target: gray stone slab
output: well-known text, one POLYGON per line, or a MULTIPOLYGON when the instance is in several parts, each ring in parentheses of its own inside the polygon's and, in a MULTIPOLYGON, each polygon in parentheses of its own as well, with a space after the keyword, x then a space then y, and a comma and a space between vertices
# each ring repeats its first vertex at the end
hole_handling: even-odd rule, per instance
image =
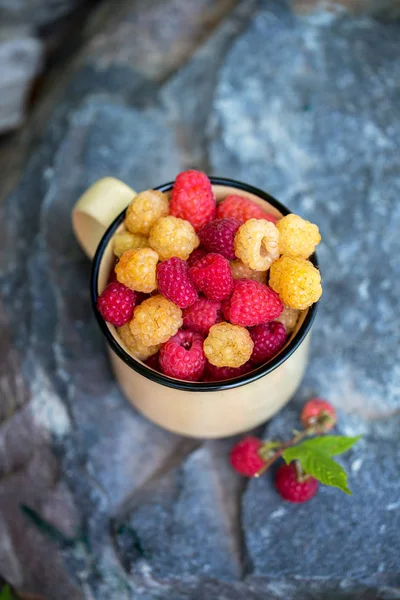
POLYGON ((312 364, 306 385, 322 394, 328 394, 336 405, 367 418, 389 414, 399 407, 399 370, 397 358, 400 330, 398 326, 399 269, 397 259, 400 212, 398 197, 400 189, 398 141, 400 137, 399 115, 400 95, 396 81, 400 75, 400 63, 396 58, 400 49, 400 25, 383 25, 366 18, 346 18, 325 13, 310 19, 295 18, 278 2, 265 2, 264 6, 247 31, 235 44, 220 74, 210 124, 211 143, 210 158, 212 170, 255 184, 275 195, 292 210, 320 225, 323 241, 319 248, 324 294, 314 330, 312 364))
MULTIPOLYGON (((78 512, 79 530, 84 532, 84 542, 77 541, 63 550, 66 562, 83 590, 97 589, 99 599, 106 586, 105 597, 114 589, 129 586, 114 556, 108 520, 121 504, 175 453, 179 453, 179 438, 163 431, 147 422, 128 405, 117 388, 108 365, 104 343, 92 318, 88 290, 89 261, 84 257, 73 238, 70 221, 71 209, 79 195, 91 182, 104 175, 113 174, 140 189, 153 184, 154 172, 160 177, 157 183, 171 179, 180 167, 172 136, 157 109, 137 111, 99 101, 91 101, 69 117, 68 133, 55 154, 51 155, 52 139, 63 134, 62 122, 54 121, 54 129, 28 167, 25 178, 6 207, 9 218, 2 222, 8 233, 6 250, 3 256, 3 299, 13 334, 13 345, 23 353, 22 369, 28 385, 26 404, 33 434, 39 426, 47 441, 52 435, 63 466, 65 482, 72 492, 74 511, 78 512)), ((57 586, 51 572, 59 580, 59 598, 71 597, 65 574, 63 580, 59 571, 59 554, 48 557, 49 566, 42 590, 57 586)), ((69 510, 51 510, 51 486, 43 484, 43 504, 38 508, 43 517, 49 513, 58 529, 65 529, 65 521, 72 518, 69 510)), ((12 580, 19 588, 40 591, 33 583, 35 563, 26 563, 20 570, 20 580, 12 580)), ((8 466, 11 471, 20 465, 23 474, 27 458, 10 439, 7 445, 14 463, 8 466)), ((25 425, 11 422, 14 435, 22 439, 25 425)), ((28 494, 31 480, 21 474, 22 490, 28 494)), ((38 444, 31 432, 30 444, 33 452, 38 444)), ((30 548, 27 540, 17 538, 17 553, 21 542, 30 548)), ((9 516, 7 505, 4 514, 9 516)))
MULTIPOLYGON (((363 439, 339 460, 349 474, 349 486, 353 493, 351 497, 335 489, 322 486, 314 500, 302 505, 283 503, 273 486, 273 471, 264 477, 250 482, 243 499, 243 524, 253 575, 278 578, 289 575, 302 579, 322 578, 326 580, 347 579, 370 585, 400 585, 398 535, 400 528, 400 487, 397 475, 400 467, 400 450, 398 442, 399 418, 384 419, 369 426, 355 418, 350 425, 344 414, 339 414, 341 425, 336 429, 338 434, 347 434, 351 424, 353 432, 363 433, 363 439)), ((265 439, 286 439, 291 430, 299 426, 299 415, 303 400, 299 398, 290 403, 267 427, 264 435, 265 439)))
POLYGON ((174 74, 162 88, 160 96, 162 104, 170 122, 174 127, 177 133, 177 140, 181 149, 185 168, 193 168, 193 164, 199 169, 209 172, 207 125, 212 108, 214 93, 219 71, 223 63, 224 58, 236 37, 246 28, 250 17, 254 12, 257 4, 256 0, 247 0, 238 5, 227 20, 223 22, 202 47, 198 49, 191 60, 174 74))
POLYGON ((94 36, 89 45, 90 56, 100 68, 123 66, 135 69, 147 77, 161 82, 182 65, 210 34, 219 23, 237 4, 237 0, 150 0, 134 2, 124 0, 110 8, 105 5, 105 10, 108 14, 104 28, 94 36))

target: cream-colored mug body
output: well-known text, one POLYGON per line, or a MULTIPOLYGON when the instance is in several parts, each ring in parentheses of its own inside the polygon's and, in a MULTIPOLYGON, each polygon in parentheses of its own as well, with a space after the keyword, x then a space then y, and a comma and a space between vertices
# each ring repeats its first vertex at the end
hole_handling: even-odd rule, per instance
MULTIPOLYGON (((302 312, 296 327, 278 356, 266 365, 239 379, 217 384, 190 383, 174 380, 161 375, 131 356, 128 349, 119 337, 115 327, 99 320, 110 347, 110 358, 116 378, 126 398, 149 419, 160 426, 178 434, 200 438, 219 438, 247 431, 264 422, 282 408, 290 399, 298 388, 307 365, 310 331, 316 309, 316 305, 302 312)), ((89 258, 95 258, 94 280, 92 284, 93 300, 106 286, 114 260, 112 245, 112 234, 122 228, 124 210, 135 195, 134 191, 121 181, 108 177, 97 182, 86 191, 74 207, 72 218, 76 237, 89 258), (114 221, 116 226, 108 229, 114 221)), ((218 202, 230 194, 235 194, 248 197, 279 218, 288 211, 267 194, 244 184, 227 180, 212 179, 214 193, 218 202)), ((168 194, 171 186, 167 184, 158 188, 168 194)))

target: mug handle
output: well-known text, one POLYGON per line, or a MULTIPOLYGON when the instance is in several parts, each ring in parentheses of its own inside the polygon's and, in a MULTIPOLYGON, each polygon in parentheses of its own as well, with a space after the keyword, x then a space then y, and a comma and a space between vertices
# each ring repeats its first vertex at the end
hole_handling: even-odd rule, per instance
POLYGON ((113 221, 129 204, 136 194, 136 192, 120 180, 111 177, 107 177, 97 181, 83 193, 75 205, 72 212, 72 225, 75 236, 81 247, 89 258, 92 259, 96 251, 98 245, 105 231, 113 221))

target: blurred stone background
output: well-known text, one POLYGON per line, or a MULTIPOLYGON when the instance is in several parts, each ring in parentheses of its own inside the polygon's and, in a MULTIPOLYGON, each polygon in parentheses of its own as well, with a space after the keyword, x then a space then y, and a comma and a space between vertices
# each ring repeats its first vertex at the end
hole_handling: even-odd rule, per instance
POLYGON ((0 0, 0 290, 0 577, 12 584, 22 598, 57 600, 321 599, 389 600, 400 597, 400 375, 397 352, 400 344, 398 242, 400 222, 400 29, 398 0, 342 0, 336 3, 307 0, 148 0, 144 1, 0 0), (331 489, 323 489, 311 504, 291 507, 278 500, 270 476, 249 483, 233 474, 226 459, 233 440, 205 441, 184 439, 163 431, 142 419, 123 399, 109 368, 104 345, 92 316, 87 289, 90 266, 72 237, 69 212, 82 191, 100 176, 115 175, 138 190, 171 180, 179 170, 190 167, 241 179, 273 193, 292 210, 319 223, 324 241, 319 251, 325 293, 314 328, 311 362, 303 385, 289 406, 257 433, 279 437, 295 426, 301 405, 312 393, 328 397, 340 412, 339 434, 365 434, 362 443, 343 458, 354 494, 350 499, 331 489))

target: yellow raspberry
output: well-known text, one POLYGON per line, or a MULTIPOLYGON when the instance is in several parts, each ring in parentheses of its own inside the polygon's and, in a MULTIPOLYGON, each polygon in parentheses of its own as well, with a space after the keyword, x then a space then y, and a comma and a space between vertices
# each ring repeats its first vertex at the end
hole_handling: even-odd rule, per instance
POLYGON ((320 272, 313 266, 311 262, 305 259, 293 258, 287 256, 283 256, 271 266, 270 273, 269 285, 280 297, 285 305, 291 308, 303 310, 310 306, 320 298, 322 293, 320 272))
POLYGON ((274 320, 277 321, 284 325, 287 334, 290 334, 294 329, 297 323, 300 312, 298 309, 288 308, 290 307, 285 306, 282 312, 279 317, 274 320))
POLYGON ((160 345, 145 346, 138 338, 132 335, 129 323, 126 323, 121 327, 117 329, 119 335, 129 351, 134 357, 138 359, 143 361, 156 353, 160 349, 160 345))
POLYGON ((144 346, 152 346, 164 343, 172 336, 176 334, 179 329, 182 325, 182 313, 181 309, 161 295, 156 295, 144 301, 135 308, 133 318, 130 322, 130 328, 132 335, 140 341, 144 346))
POLYGON ((246 328, 225 322, 221 322, 211 327, 208 336, 205 340, 203 346, 205 354, 210 363, 218 367, 239 367, 246 363, 250 358, 252 353, 254 344, 250 335, 246 328))
POLYGON ((144 235, 131 233, 127 231, 122 232, 118 233, 114 236, 113 241, 114 254, 119 258, 127 251, 130 250, 149 247, 148 240, 144 235))
POLYGON ((230 261, 232 275, 234 279, 250 279, 266 284, 267 272, 265 271, 256 271, 252 269, 246 265, 240 260, 230 261))
POLYGON ((321 237, 317 225, 303 219, 299 216, 294 214, 289 214, 278 221, 276 226, 280 233, 279 248, 281 254, 306 259, 314 252, 315 248, 321 241, 321 237))
POLYGON ((234 242, 235 248, 235 255, 246 265, 252 269, 258 271, 264 271, 268 270, 272 263, 279 258, 279 232, 274 224, 266 220, 253 218, 246 221, 237 231, 234 242))
POLYGON ((169 214, 169 205, 168 198, 163 192, 152 190, 146 190, 136 195, 131 202, 126 211, 125 222, 126 229, 132 233, 139 233, 148 236, 151 228, 160 218, 169 214))
POLYGON ((156 271, 158 260, 158 254, 150 248, 141 248, 143 249, 131 250, 126 251, 121 257, 115 268, 116 277, 118 281, 133 290, 140 292, 149 293, 157 288, 156 271))
POLYGON ((188 221, 171 216, 167 216, 158 220, 158 221, 151 230, 149 238, 150 246, 159 254, 161 261, 173 257, 178 257, 184 260, 188 258, 192 251, 199 246, 199 239, 193 227, 188 221))

